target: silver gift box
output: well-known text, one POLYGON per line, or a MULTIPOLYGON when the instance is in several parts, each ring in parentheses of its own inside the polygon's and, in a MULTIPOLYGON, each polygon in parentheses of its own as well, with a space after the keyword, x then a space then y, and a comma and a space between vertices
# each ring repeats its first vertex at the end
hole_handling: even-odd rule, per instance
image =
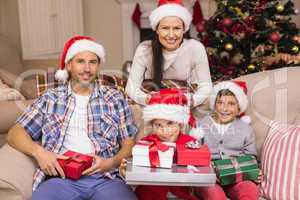
POLYGON ((156 168, 137 166, 132 166, 132 162, 128 162, 127 164, 125 180, 127 184, 132 185, 157 185, 180 186, 213 186, 216 181, 216 176, 212 167, 206 167, 184 166, 179 166, 173 165, 171 169, 161 168, 156 168))

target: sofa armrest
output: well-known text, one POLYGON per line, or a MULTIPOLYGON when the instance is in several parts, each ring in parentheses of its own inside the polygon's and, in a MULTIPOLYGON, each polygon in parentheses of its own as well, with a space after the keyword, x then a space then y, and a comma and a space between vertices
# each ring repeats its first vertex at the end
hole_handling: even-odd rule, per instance
POLYGON ((27 80, 23 80, 20 90, 21 94, 27 99, 33 99, 37 98, 37 92, 36 79, 29 79, 27 80))
POLYGON ((1 162, 0 169, 0 199, 30 199, 32 192, 33 176, 36 169, 36 164, 33 159, 18 151, 11 147, 6 143, 0 150, 0 158, 1 162))
POLYGON ((0 79, 11 88, 15 88, 27 99, 33 99, 37 97, 36 81, 35 76, 30 76, 29 79, 27 77, 23 77, 26 79, 22 79, 18 80, 18 76, 6 70, 2 69, 0 69, 0 79), (21 80, 22 81, 19 86, 18 84, 16 82, 21 80))
POLYGON ((23 112, 25 108, 33 102, 33 100, 27 100, 23 101, 0 101, 0 108, 1 112, 0 117, 0 134, 3 133, 7 133, 10 128, 12 127, 15 122, 15 121, 23 112))

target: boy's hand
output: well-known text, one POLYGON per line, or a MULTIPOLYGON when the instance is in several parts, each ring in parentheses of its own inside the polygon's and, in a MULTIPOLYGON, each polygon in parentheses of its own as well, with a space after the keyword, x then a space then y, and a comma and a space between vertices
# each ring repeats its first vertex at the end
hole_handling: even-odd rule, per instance
POLYGON ((261 168, 259 171, 258 179, 255 181, 254 182, 258 184, 260 184, 263 180, 263 174, 261 168))
POLYGON ((123 158, 119 167, 119 173, 124 179, 126 175, 127 160, 124 158, 123 158))

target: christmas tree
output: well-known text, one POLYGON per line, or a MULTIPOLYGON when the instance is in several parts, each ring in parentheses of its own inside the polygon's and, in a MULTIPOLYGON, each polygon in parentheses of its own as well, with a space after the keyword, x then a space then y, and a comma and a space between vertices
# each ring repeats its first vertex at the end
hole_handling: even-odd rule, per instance
POLYGON ((278 68, 288 66, 294 66, 300 63, 300 31, 292 21, 292 16, 298 14, 298 10, 294 8, 294 3, 290 0, 216 0, 217 5, 217 9, 213 16, 205 22, 197 25, 197 29, 199 33, 199 37, 206 47, 209 59, 213 81, 231 79, 246 74, 264 70, 278 68))

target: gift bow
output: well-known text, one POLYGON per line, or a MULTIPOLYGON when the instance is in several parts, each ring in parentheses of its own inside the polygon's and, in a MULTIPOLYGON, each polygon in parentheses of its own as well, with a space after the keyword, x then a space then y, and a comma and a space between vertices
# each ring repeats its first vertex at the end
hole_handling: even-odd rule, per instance
MULTIPOLYGON (((163 152, 168 150, 170 147, 167 145, 162 143, 159 138, 158 138, 154 136, 150 136, 143 138, 142 141, 152 142, 151 143, 149 146, 149 158, 151 167, 159 167, 160 165, 160 163, 158 151, 159 150, 163 152)), ((146 145, 141 142, 140 142, 137 144, 146 145)))
POLYGON ((73 161, 77 162, 78 163, 84 163, 82 164, 86 165, 88 161, 81 159, 79 158, 83 155, 78 154, 74 154, 76 155, 68 156, 69 157, 65 160, 64 161, 64 162, 66 165, 73 161))
POLYGON ((190 141, 185 144, 185 147, 191 149, 200 149, 202 145, 200 142, 201 141, 195 140, 197 141, 190 141))

